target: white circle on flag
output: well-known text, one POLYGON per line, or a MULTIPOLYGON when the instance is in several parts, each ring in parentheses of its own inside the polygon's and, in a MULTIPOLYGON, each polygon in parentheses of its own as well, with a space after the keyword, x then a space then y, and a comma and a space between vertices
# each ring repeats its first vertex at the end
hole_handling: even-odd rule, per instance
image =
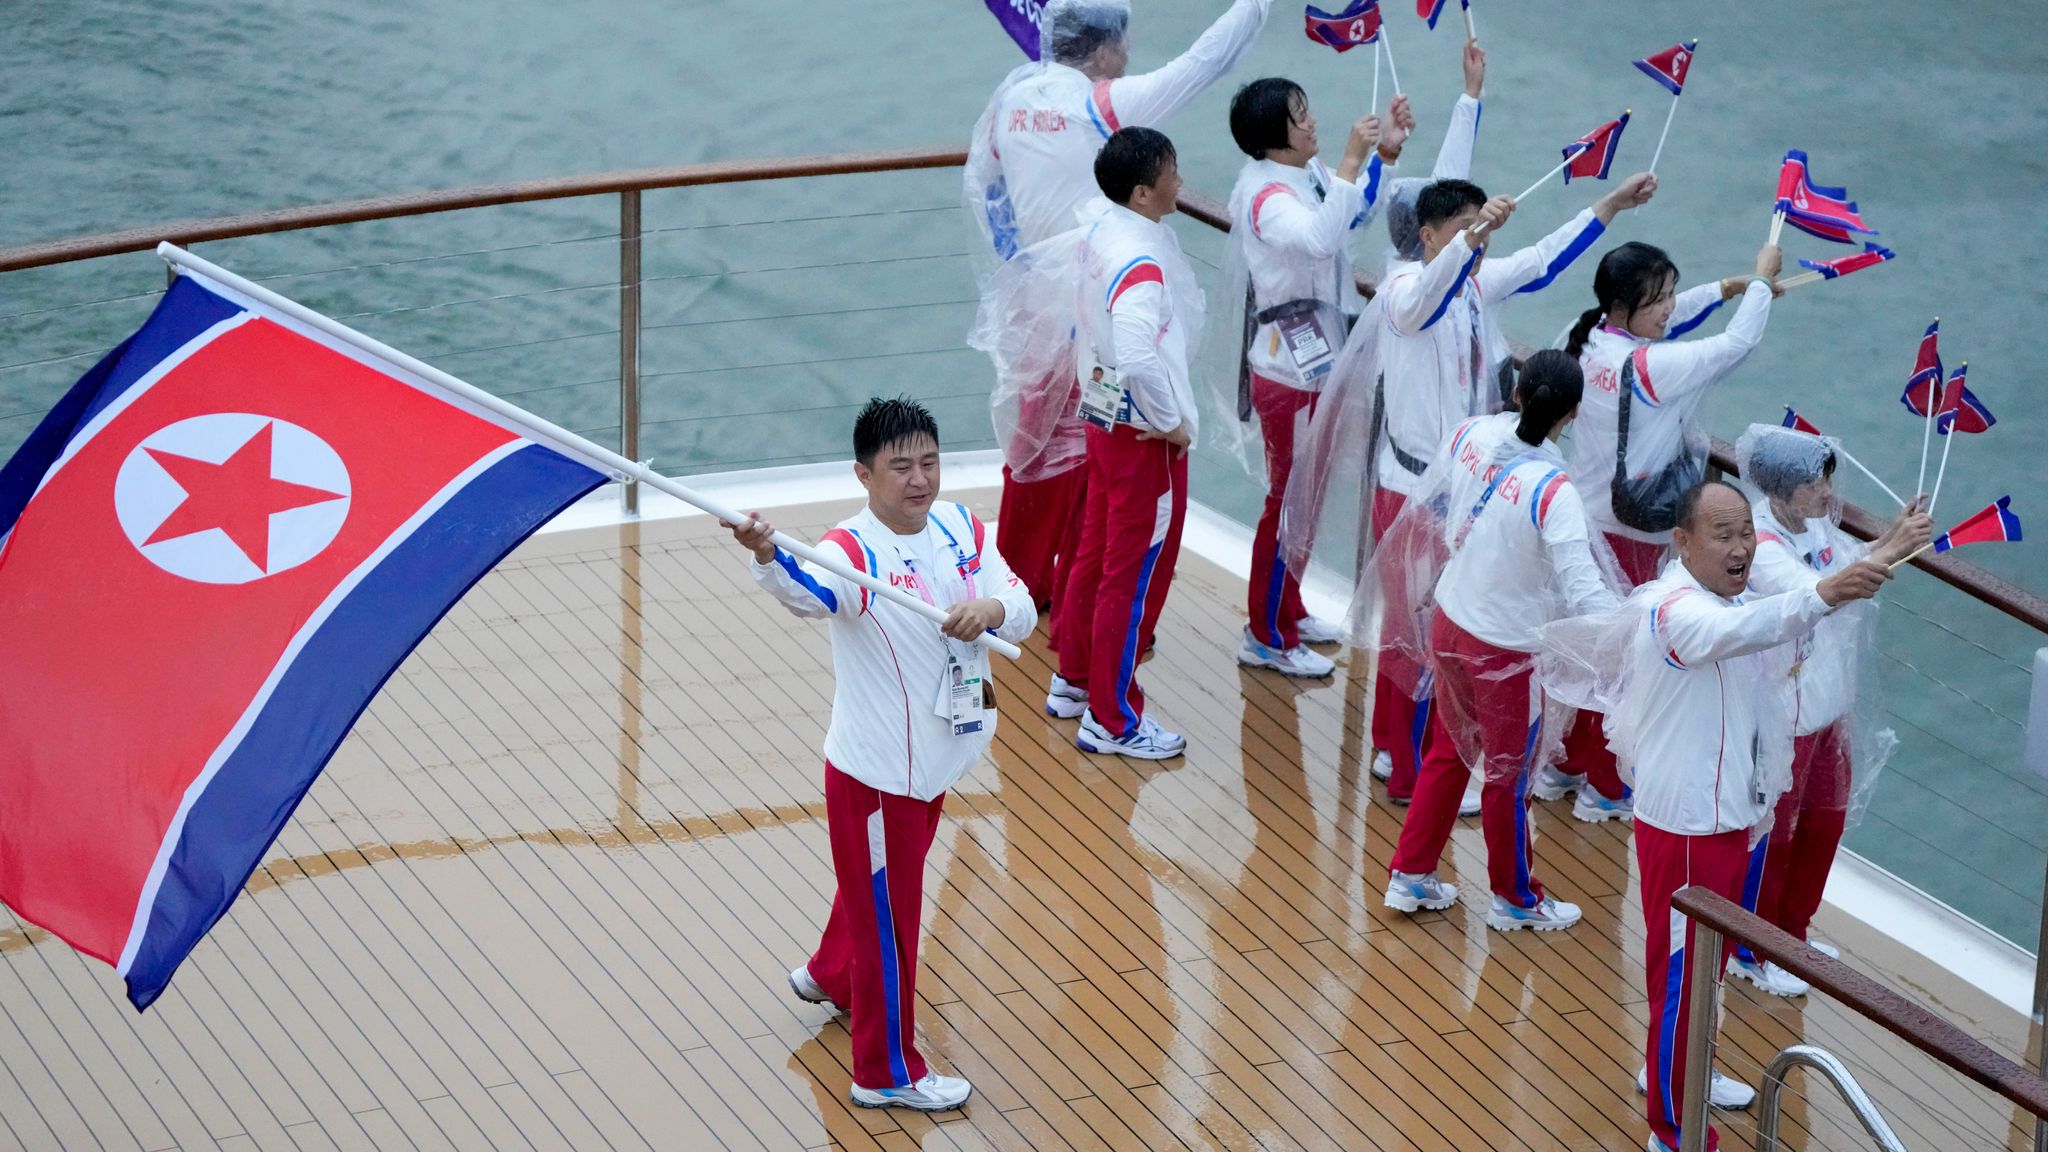
POLYGON ((301 426, 268 416, 230 411, 192 417, 165 426, 142 440, 123 462, 114 484, 115 512, 124 534, 145 558, 172 575, 208 584, 242 584, 289 570, 315 558, 331 544, 345 523, 351 503, 349 474, 339 455, 325 442, 301 426))

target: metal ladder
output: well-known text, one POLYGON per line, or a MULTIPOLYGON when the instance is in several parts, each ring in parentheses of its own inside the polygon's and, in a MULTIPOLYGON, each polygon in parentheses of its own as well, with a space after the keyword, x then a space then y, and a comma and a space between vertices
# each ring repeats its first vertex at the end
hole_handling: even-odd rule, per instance
POLYGON ((1775 1152, 1785 1077, 1794 1066, 1802 1066, 1818 1072, 1830 1081, 1879 1148, 1889 1152, 1906 1152, 1905 1147, 1891 1129, 1870 1098, 1844 1064, 1832 1054, 1815 1046, 1800 1044, 1786 1047, 1776 1054, 1763 1073, 1756 1152, 1775 1152))

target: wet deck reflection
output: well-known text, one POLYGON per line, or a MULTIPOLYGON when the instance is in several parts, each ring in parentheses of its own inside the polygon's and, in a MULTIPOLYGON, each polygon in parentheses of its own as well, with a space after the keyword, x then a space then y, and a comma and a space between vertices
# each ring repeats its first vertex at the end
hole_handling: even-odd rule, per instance
MULTIPOLYGON (((920 1026, 928 1052, 977 1083, 970 1108, 941 1118, 861 1111, 845 1103, 849 1041, 842 1022, 789 996, 783 973, 807 953, 831 900, 818 750, 832 687, 822 627, 793 621, 753 589, 728 542, 697 527, 613 533, 530 548, 482 582, 416 652, 363 719, 237 903, 148 1016, 127 1010, 111 971, 8 919, 0 937, 0 1147, 49 1148, 1641 1148, 1640 1100, 1631 1091, 1644 1013, 1625 827, 1577 825, 1559 805, 1538 816, 1540 869, 1558 893, 1586 907, 1586 922, 1566 935, 1490 934, 1473 904, 1408 919, 1377 903, 1402 813, 1376 798, 1365 773, 1364 678, 1304 686, 1232 664, 1243 584, 1191 556, 1184 563, 1146 680, 1165 718, 1190 736, 1191 755, 1162 765, 1083 756, 1036 707, 1049 668, 1040 638, 1023 663, 1000 670, 1005 722, 991 756, 953 794, 930 864, 920 1026)), ((1734 990, 1722 1064, 1751 1081, 1772 1051, 1802 1037, 1845 1055, 1913 1147, 2023 1147, 2010 1111, 1825 1003, 1771 1002, 1734 990)), ((1840 1106, 1793 1085, 1792 1147, 1862 1147, 1840 1106)), ((1483 878, 1477 821, 1465 822, 1448 859, 1458 874, 1483 878)), ((816 510, 777 519, 811 537, 837 516, 816 510)), ((1731 1147, 1748 1147, 1752 1117, 1723 1123, 1731 1147)))

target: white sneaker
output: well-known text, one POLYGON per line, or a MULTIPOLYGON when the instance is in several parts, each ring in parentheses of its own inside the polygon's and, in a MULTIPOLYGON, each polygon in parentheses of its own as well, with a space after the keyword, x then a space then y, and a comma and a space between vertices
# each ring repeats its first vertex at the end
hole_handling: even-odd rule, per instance
POLYGON ((1109 733, 1091 714, 1083 714, 1076 740, 1077 748, 1090 753, 1123 755, 1146 760, 1165 760, 1184 753, 1186 745, 1185 737, 1166 730, 1149 716, 1143 717, 1137 727, 1120 739, 1109 733))
POLYGON ((1345 630, 1341 624, 1332 622, 1313 616, 1306 616, 1296 623, 1299 643, 1317 645, 1342 643, 1346 638, 1345 630))
POLYGON ((870 1089, 855 1085, 851 1088, 850 1097, 854 1104, 867 1108, 904 1107, 927 1112, 951 1111, 960 1108, 972 1093, 972 1085, 964 1078, 943 1076, 933 1071, 909 1087, 870 1089))
POLYGON ((1390 753, 1384 750, 1376 750, 1372 759, 1369 770, 1373 778, 1384 781, 1390 780, 1393 769, 1390 753))
POLYGON ((1279 649, 1258 642, 1246 629, 1237 658, 1239 664, 1247 666, 1269 668, 1290 676, 1305 678, 1321 678, 1333 674, 1335 665, 1333 661, 1301 643, 1290 649, 1279 649))
POLYGON ((1567 773, 1553 765, 1546 764, 1537 770, 1531 782, 1531 793, 1535 799, 1542 801, 1556 801, 1582 788, 1587 780, 1583 774, 1575 775, 1567 773))
POLYGON ((836 1012, 840 1010, 822 987, 811 976, 806 965, 800 965, 788 974, 789 984, 794 994, 800 999, 810 1003, 826 1005, 836 1012))
POLYGON ((1770 961, 1749 961, 1737 956, 1730 958, 1728 973, 1748 980, 1760 990, 1770 995, 1782 997, 1804 996, 1809 990, 1808 983, 1770 961))
POLYGON ((1458 812, 1459 817, 1467 817, 1480 814, 1482 810, 1483 783, 1477 779, 1473 779, 1468 784, 1460 800, 1458 812))
POLYGON ((1806 942, 1809 947, 1832 959, 1840 959, 1841 955, 1840 949, 1835 945, 1815 939, 1809 937, 1806 942))
MULTIPOLYGON (((1710 1103, 1712 1107, 1738 1111, 1747 1109, 1755 1099, 1756 1091, 1744 1083, 1715 1070, 1710 1077, 1710 1103)), ((1639 1070, 1635 1083, 1637 1094, 1648 1094, 1647 1067, 1639 1070)))
POLYGON ((1616 819, 1631 822, 1633 814, 1632 796, 1611 801, 1590 787, 1583 787, 1578 791, 1573 804, 1572 815, 1581 822, 1600 823, 1616 819))
POLYGON ((1087 711, 1089 697, 1087 688, 1074 686, 1057 673, 1051 679, 1049 690, 1045 704, 1045 711, 1048 715, 1062 719, 1073 719, 1081 716, 1087 711))
POLYGON ((1546 895, 1534 908, 1521 908, 1508 903, 1496 894, 1492 898, 1487 917, 1487 924, 1496 930, 1507 931, 1529 928, 1541 931, 1552 931, 1567 928, 1579 921, 1583 913, 1577 905, 1560 901, 1546 895))
POLYGON ((1424 874, 1401 873, 1397 871, 1392 873, 1384 898, 1384 906, 1403 912, 1411 913, 1421 910, 1435 910, 1447 908, 1455 903, 1458 889, 1455 884, 1441 881, 1435 872, 1424 874))

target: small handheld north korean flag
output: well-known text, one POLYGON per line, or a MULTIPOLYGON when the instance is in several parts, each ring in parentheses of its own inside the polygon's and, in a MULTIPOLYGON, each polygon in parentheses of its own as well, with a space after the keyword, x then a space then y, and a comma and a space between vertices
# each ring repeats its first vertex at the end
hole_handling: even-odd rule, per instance
POLYGON ((1943 367, 1938 349, 1939 319, 1935 319, 1927 328, 1920 343, 1914 369, 1901 397, 1901 402, 1915 414, 1924 418, 1930 416, 1931 406, 1938 403, 1936 392, 1943 376, 1943 367))
POLYGON ((1786 222, 1816 237, 1840 243, 1856 243, 1852 234, 1877 235, 1877 231, 1864 224, 1856 204, 1846 199, 1846 188, 1821 186, 1811 182, 1807 154, 1800 150, 1789 150, 1781 164, 1775 211, 1783 214, 1786 222))
POLYGON ((1969 434, 1985 433, 1997 421, 1981 400, 1970 391, 1966 384, 1967 362, 1951 376, 1943 392, 1942 408, 1936 414, 1937 430, 1944 435, 1952 431, 1969 434))
POLYGON ((1623 116, 1607 123, 1567 145, 1562 151, 1568 162, 1563 169, 1566 184, 1574 177, 1591 177, 1597 179, 1606 179, 1613 163, 1621 136, 1630 118, 1631 112, 1624 112, 1623 116))
POLYGON ((2021 521, 2010 509, 2010 496, 2002 496, 1994 502, 1935 539, 1932 546, 1937 554, 1961 545, 1990 542, 2016 542, 2022 540, 2021 521))
MULTIPOLYGON (((1434 29, 1442 12, 1447 6, 1448 0, 1417 0, 1417 15, 1425 19, 1430 29, 1434 29)), ((1469 9, 1471 0, 1460 0, 1461 9, 1469 9)))
POLYGON ((1698 41, 1690 41, 1670 47, 1661 52, 1633 62, 1635 66, 1671 92, 1673 96, 1680 96, 1698 41))
POLYGON ((1895 254, 1891 249, 1866 241, 1862 252, 1826 261, 1798 260, 1801 266, 1819 273, 1823 279, 1834 279, 1893 259, 1895 254))
POLYGON ((1817 435, 1821 435, 1821 431, 1788 405, 1785 409, 1785 416, 1782 422, 1783 427, 1801 432, 1817 435))
POLYGON ((1340 53, 1355 47, 1372 44, 1379 39, 1382 21, 1379 0, 1355 0, 1340 12, 1331 14, 1312 5, 1305 7, 1305 25, 1308 38, 1331 47, 1340 53))
POLYGON ((0 869, 0 899, 16 914, 116 968, 138 1010, 155 1001, 192 948, 223 915, 378 688, 466 590, 540 524, 607 478, 602 462, 479 407, 398 364, 216 282, 186 272, 169 288, 147 321, 80 378, 0 471, 0 869))

